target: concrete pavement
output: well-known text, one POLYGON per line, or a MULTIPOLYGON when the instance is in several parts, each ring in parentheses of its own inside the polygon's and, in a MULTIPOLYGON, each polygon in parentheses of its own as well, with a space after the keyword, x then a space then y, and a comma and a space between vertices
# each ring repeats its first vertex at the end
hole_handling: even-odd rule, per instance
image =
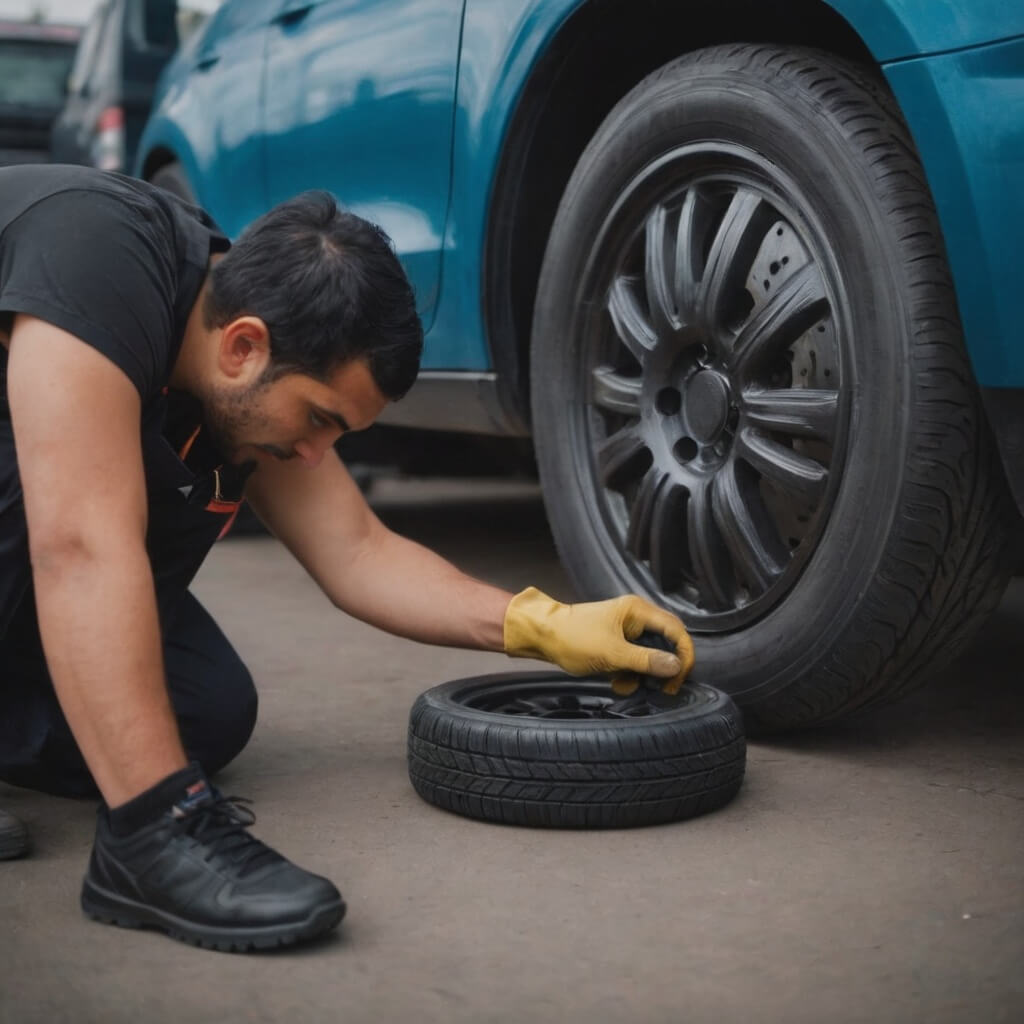
MULTIPOLYGON (((254 671, 261 694, 261 720, 249 749, 221 777, 221 788, 255 798, 259 835, 299 862, 336 880, 350 909, 337 937, 297 951, 244 957, 195 950, 158 935, 99 926, 81 916, 76 897, 91 842, 93 807, 0 786, 0 803, 29 823, 37 848, 31 859, 0 864, 0 1024, 158 1022, 474 1022, 650 1022, 983 1022, 1024 1021, 1024 697, 1017 663, 1024 649, 1024 579, 1017 579, 974 649, 918 695, 867 719, 780 742, 751 744, 745 785, 736 801, 716 814, 671 826, 619 832, 547 832, 481 824, 445 814, 418 800, 405 775, 405 725, 414 696, 430 685, 459 676, 528 666, 491 655, 429 648, 388 637, 336 613, 274 540, 257 536, 219 544, 196 588, 254 671)), ((474 572, 514 589, 531 582, 568 597, 533 488, 508 484, 498 489, 387 484, 377 502, 384 517, 474 572)))

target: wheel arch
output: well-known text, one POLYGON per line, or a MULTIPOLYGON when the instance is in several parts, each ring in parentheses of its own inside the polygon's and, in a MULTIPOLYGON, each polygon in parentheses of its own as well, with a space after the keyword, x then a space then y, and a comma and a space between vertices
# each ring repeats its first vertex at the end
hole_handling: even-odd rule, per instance
POLYGON ((205 208, 206 197, 202 187, 204 180, 196 154, 188 138, 178 125, 157 114, 146 128, 136 157, 133 174, 148 182, 159 169, 173 163, 179 163, 191 187, 197 196, 197 203, 205 208))
POLYGON ((174 162, 178 162, 178 158, 175 152, 166 146, 156 146, 147 153, 138 170, 139 176, 148 182, 158 170, 174 162))
POLYGON ((781 10, 749 0, 717 0, 713 3, 665 4, 655 0, 616 0, 608 4, 588 0, 571 11, 533 63, 507 125, 488 205, 483 253, 482 294, 485 333, 503 404, 529 424, 529 343, 535 294, 548 235, 569 177, 591 137, 613 106, 647 74, 676 57, 705 46, 732 42, 813 45, 845 57, 874 65, 876 61, 861 36, 825 0, 794 0, 781 10))

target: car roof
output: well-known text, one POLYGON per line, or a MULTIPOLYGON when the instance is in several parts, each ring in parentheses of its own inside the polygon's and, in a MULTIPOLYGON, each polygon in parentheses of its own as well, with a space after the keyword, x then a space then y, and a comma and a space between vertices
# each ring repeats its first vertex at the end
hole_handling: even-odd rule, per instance
POLYGON ((0 39, 12 39, 48 42, 62 42, 72 44, 78 43, 81 33, 80 26, 70 24, 50 23, 34 23, 0 19, 0 39))

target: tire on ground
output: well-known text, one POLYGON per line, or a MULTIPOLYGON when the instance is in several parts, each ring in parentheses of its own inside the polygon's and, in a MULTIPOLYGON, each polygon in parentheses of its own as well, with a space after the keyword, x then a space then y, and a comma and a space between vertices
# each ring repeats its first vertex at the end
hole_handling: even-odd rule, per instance
POLYGON ((677 699, 654 696, 666 705, 650 716, 583 720, 529 717, 474 708, 497 692, 514 699, 554 687, 561 695, 612 696, 607 680, 577 679, 557 673, 514 673, 457 680, 426 691, 411 708, 408 732, 408 767, 413 787, 427 802, 458 814, 490 822, 553 828, 625 828, 677 821, 717 809, 735 797, 744 777, 746 748, 739 711, 728 696, 708 686, 686 684, 677 699))
POLYGON ((572 174, 551 232, 539 282, 530 350, 533 430, 546 506, 560 555, 581 598, 596 599, 634 590, 678 612, 696 636, 696 677, 728 691, 744 711, 747 729, 783 729, 828 721, 901 695, 960 652, 998 600, 1011 567, 1002 556, 1014 514, 967 360, 937 217, 913 143, 885 83, 870 69, 808 49, 740 44, 697 51, 667 65, 640 83, 607 117, 572 174), (784 329, 830 332, 799 337, 754 374, 731 346, 769 336, 774 312, 784 329), (784 285, 791 301, 801 287, 815 287, 824 323, 797 323, 804 310, 783 304, 784 285), (761 241, 745 235, 759 202, 777 217, 761 241), (795 497, 801 488, 820 487, 803 509, 795 497), (792 246, 770 254, 785 225, 792 246))
POLYGON ((196 205, 196 198, 186 175, 180 163, 176 162, 171 162, 160 167, 150 175, 150 182, 191 204, 196 205))

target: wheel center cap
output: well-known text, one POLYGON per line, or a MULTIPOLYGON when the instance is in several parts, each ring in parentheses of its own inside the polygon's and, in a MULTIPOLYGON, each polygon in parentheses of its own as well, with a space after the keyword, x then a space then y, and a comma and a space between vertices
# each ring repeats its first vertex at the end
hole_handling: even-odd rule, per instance
POLYGON ((706 444, 715 441, 729 419, 730 393, 727 382, 718 374, 710 370, 702 370, 691 377, 685 386, 683 408, 686 423, 694 440, 706 444))

